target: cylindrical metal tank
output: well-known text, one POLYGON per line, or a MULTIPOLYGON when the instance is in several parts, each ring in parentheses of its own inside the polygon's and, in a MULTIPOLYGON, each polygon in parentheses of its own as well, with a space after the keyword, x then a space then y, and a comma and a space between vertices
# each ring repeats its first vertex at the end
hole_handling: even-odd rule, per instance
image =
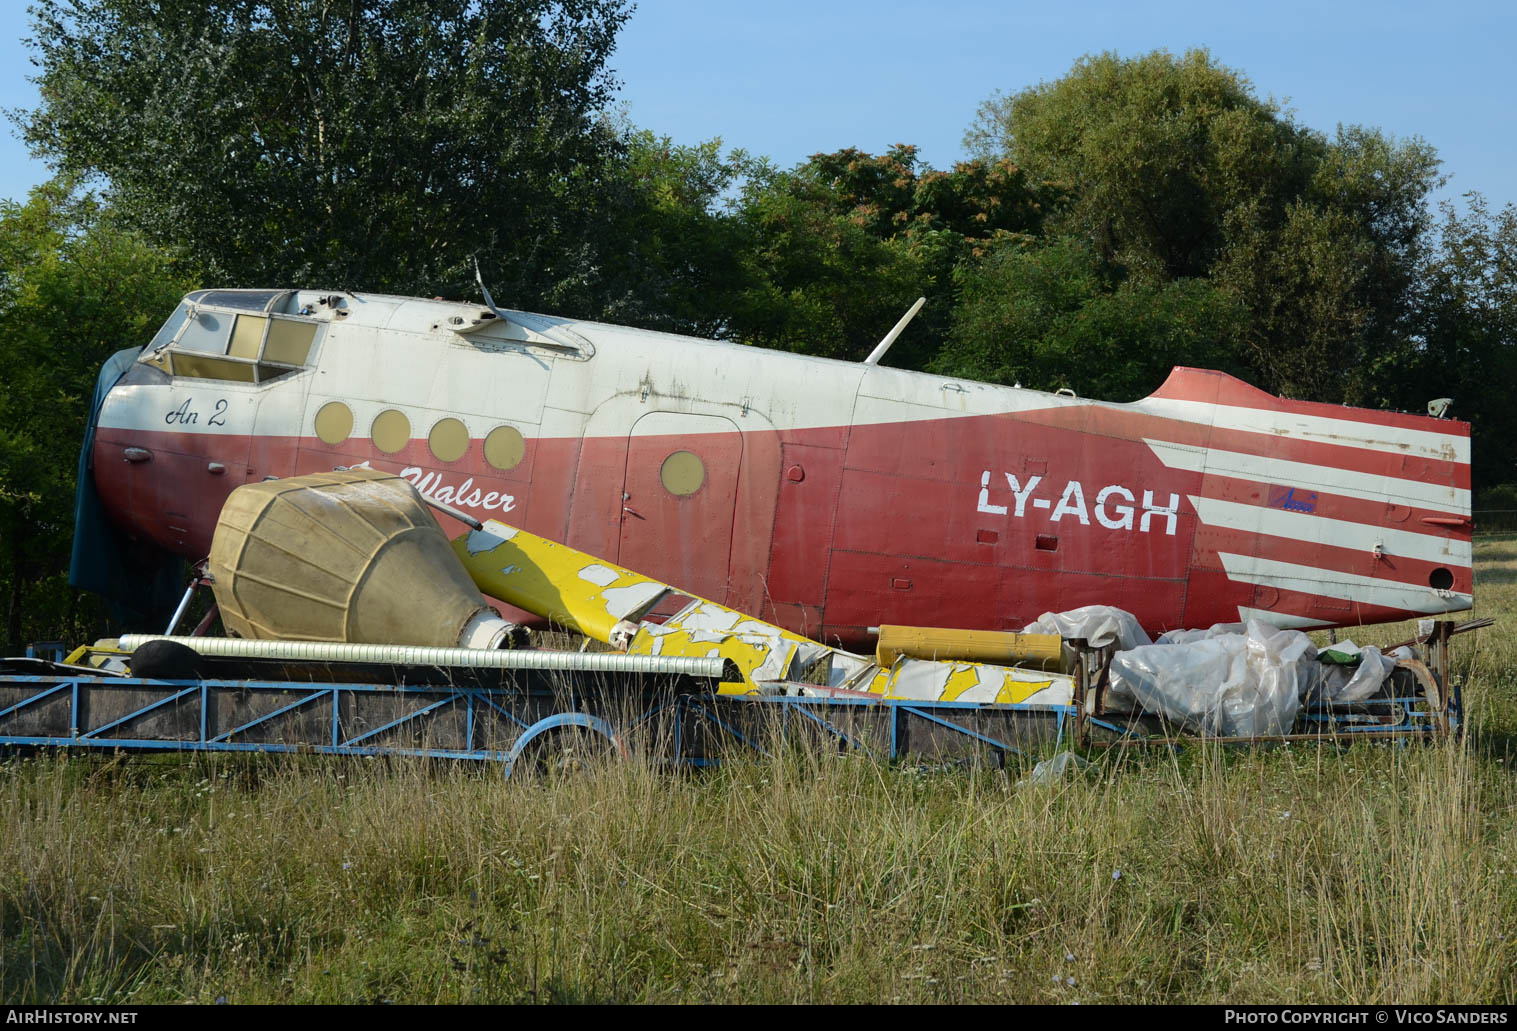
POLYGON ((243 485, 231 493, 217 522, 208 563, 215 595, 227 633, 247 638, 490 648, 503 645, 514 627, 495 613, 453 554, 450 543, 411 484, 398 476, 361 468, 243 485))
POLYGON ((1055 670, 1061 668, 1062 642, 1058 634, 1044 634, 883 625, 878 628, 876 662, 887 670, 900 655, 924 659, 959 659, 1055 670))

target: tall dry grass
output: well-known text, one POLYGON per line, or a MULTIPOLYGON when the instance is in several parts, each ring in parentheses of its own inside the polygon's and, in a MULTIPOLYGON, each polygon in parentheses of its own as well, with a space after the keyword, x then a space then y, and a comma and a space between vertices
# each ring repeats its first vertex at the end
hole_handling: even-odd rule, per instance
MULTIPOLYGON (((691 776, 636 759, 544 781, 502 781, 497 770, 410 762, 261 758, 10 758, 0 768, 0 994, 5 1001, 542 1001, 1517 1002, 1517 646, 1501 626, 1460 639, 1456 657, 1473 726, 1464 744, 1317 746, 1108 755, 1091 772, 1048 788, 1017 788, 1018 773, 893 767, 860 757, 799 750, 691 776)), ((1477 545, 1480 614, 1517 614, 1517 539, 1477 545)), ((1363 637, 1388 642, 1406 631, 1379 627, 1363 637)))

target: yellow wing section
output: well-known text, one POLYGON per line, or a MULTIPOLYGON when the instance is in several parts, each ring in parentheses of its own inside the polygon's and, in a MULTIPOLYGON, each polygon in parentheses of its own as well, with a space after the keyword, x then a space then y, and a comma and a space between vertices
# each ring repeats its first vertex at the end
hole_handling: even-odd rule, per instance
POLYGON ((803 656, 808 668, 832 649, 714 602, 688 594, 689 603, 663 623, 640 622, 642 615, 666 596, 683 594, 671 586, 522 530, 492 520, 479 529, 454 540, 454 548, 467 571, 485 593, 599 641, 613 644, 633 654, 700 656, 719 655, 731 659, 743 675, 744 681, 723 686, 723 691, 741 693, 757 689, 758 683, 787 680, 797 653, 803 656))
MULTIPOLYGON (((908 652, 931 648, 935 652, 967 632, 926 629, 921 634, 897 633, 895 639, 907 646, 894 650, 888 665, 824 645, 764 621, 564 545, 493 520, 453 541, 454 551, 481 591, 568 629, 638 655, 725 656, 739 669, 743 680, 722 685, 722 693, 753 693, 787 684, 799 690, 841 689, 896 700, 1069 704, 1073 696, 1073 678, 1064 674, 982 662, 912 657, 908 652), (661 624, 642 619, 660 601, 671 596, 687 598, 687 603, 661 624)), ((1057 638, 1043 640, 1034 635, 1016 635, 1027 659, 1045 665, 1057 654, 1057 638)))

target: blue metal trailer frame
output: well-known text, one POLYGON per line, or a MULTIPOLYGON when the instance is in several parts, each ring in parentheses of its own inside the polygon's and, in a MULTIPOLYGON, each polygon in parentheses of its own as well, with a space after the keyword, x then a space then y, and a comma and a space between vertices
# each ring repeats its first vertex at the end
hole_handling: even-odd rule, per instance
POLYGON ((371 684, 305 684, 288 681, 163 681, 83 675, 75 676, 12 676, 0 679, 0 687, 28 692, 0 711, 0 732, 31 709, 53 702, 67 702, 67 734, 2 732, 0 747, 79 747, 130 751, 181 752, 261 752, 265 754, 388 755, 491 761, 512 766, 534 740, 559 729, 582 728, 613 741, 617 734, 605 718, 581 711, 560 711, 528 723, 503 703, 520 694, 465 687, 393 687, 371 684), (380 744, 378 738, 424 722, 445 708, 461 708, 465 725, 463 746, 380 744), (208 716, 216 691, 236 691, 241 694, 300 694, 226 730, 210 725, 208 716), (417 704, 378 726, 344 729, 344 700, 367 695, 416 700, 417 704), (323 707, 329 712, 322 719, 330 731, 323 741, 257 740, 259 729, 278 723, 293 712, 323 707), (157 694, 149 700, 135 699, 125 712, 92 726, 87 724, 81 700, 90 690, 157 694), (137 734, 130 727, 169 707, 191 707, 193 735, 172 738, 137 734), (521 731, 508 749, 477 746, 476 729, 485 713, 514 724, 521 731))
POLYGON ((0 675, 0 747, 419 757, 497 762, 509 773, 534 744, 556 731, 577 730, 595 735, 621 750, 626 734, 663 733, 671 746, 665 758, 692 767, 713 765, 730 746, 765 753, 806 727, 843 749, 858 749, 889 760, 919 753, 951 758, 976 753, 1013 756, 1025 750, 1031 726, 1041 744, 1066 745, 1076 710, 1071 706, 991 705, 954 702, 893 702, 873 699, 730 695, 664 688, 622 694, 431 685, 388 685, 270 680, 165 680, 107 677, 81 672, 73 675, 0 675), (218 701, 231 695, 242 701, 243 717, 218 712, 218 701), (388 718, 353 718, 380 700, 389 704, 388 718), (453 717, 448 732, 437 726, 442 715, 453 717), (941 733, 923 736, 921 725, 941 733))
MULTIPOLYGON (((588 734, 625 754, 627 735, 647 734, 659 758, 690 767, 712 766, 734 749, 764 752, 804 735, 840 750, 858 750, 882 759, 989 760, 1071 746, 1168 745, 1197 740, 1176 735, 1160 719, 1106 713, 1102 702, 1105 679, 1080 676, 1072 705, 1050 705, 892 700, 794 685, 784 694, 720 695, 715 682, 686 677, 584 677, 567 682, 529 671, 515 673, 495 685, 450 682, 438 669, 414 684, 311 682, 280 679, 165 680, 114 676, 101 671, 32 659, 4 660, 10 671, 0 673, 0 747, 220 753, 295 753, 340 756, 410 756, 500 763, 508 776, 535 747, 550 745, 556 734, 588 734)), ((1419 663, 1407 663, 1386 696, 1344 707, 1308 706, 1298 718, 1296 732, 1268 740, 1426 739, 1461 732, 1462 699, 1459 687, 1419 663)))

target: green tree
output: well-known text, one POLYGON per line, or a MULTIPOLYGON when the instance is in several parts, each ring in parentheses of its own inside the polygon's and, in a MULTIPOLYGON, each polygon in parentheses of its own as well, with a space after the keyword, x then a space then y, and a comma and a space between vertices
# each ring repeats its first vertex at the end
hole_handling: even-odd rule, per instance
POLYGON ((724 197, 749 159, 739 152, 723 158, 720 139, 686 146, 623 122, 617 131, 626 157, 606 174, 604 193, 597 204, 602 217, 593 229, 596 241, 589 247, 599 256, 584 276, 560 284, 551 310, 591 313, 608 322, 708 337, 725 336, 730 311, 740 289, 745 238, 740 222, 723 212, 724 197))
POLYGON ((151 246, 90 195, 76 196, 67 184, 53 182, 34 189, 27 203, 0 202, 0 384, 0 571, 6 617, 7 655, 34 638, 83 636, 94 609, 79 609, 76 594, 67 587, 67 568, 73 532, 75 469, 97 372, 105 358, 122 348, 143 343, 191 285, 168 254, 151 246))
POLYGON ((1161 383, 1174 365, 1191 365, 1240 373, 1236 343, 1245 325, 1245 312, 1233 297, 1202 279, 1188 278, 1165 283, 1111 282, 1111 269, 1080 240, 1066 237, 1037 245, 1013 241, 999 246, 983 262, 964 262, 957 268, 961 302, 956 308, 951 338, 928 368, 944 374, 1046 390, 1069 389, 1106 400, 1131 401, 1147 395, 1161 383))
POLYGON ((1205 51, 1193 50, 1178 58, 1162 51, 1127 60, 1110 53, 1083 59, 1062 79, 987 101, 965 143, 985 154, 1004 154, 1031 175, 1063 185, 1066 199, 1048 219, 1050 233, 1079 239, 1111 270, 1108 280, 1150 287, 1202 277, 1238 299, 1250 316, 1238 343, 1254 380, 1266 388, 1299 397, 1367 403, 1377 356, 1398 349, 1409 331, 1420 246, 1429 222, 1426 195, 1440 183, 1434 150, 1419 139, 1398 142, 1371 128, 1340 128, 1333 139, 1298 125, 1273 102, 1259 99, 1245 76, 1215 64, 1205 51))
POLYGON ((963 162, 947 173, 920 164, 914 147, 899 145, 878 156, 852 149, 817 155, 792 171, 780 172, 759 161, 744 166, 745 188, 733 215, 741 222, 745 243, 743 289, 733 309, 729 335, 745 342, 847 359, 862 359, 918 296, 926 295, 929 303, 890 353, 888 364, 921 369, 937 350, 952 315, 954 266, 1009 238, 1024 239, 1039 227, 1046 197, 1008 160, 963 162))
POLYGON ((66 173, 103 175, 114 204, 156 243, 182 243, 210 279, 235 285, 326 284, 345 288, 455 294, 469 288, 476 253, 512 304, 534 304, 593 268, 596 256, 583 247, 616 138, 596 117, 615 87, 604 65, 629 10, 615 0, 39 0, 30 41, 39 63, 42 104, 22 121, 28 143, 66 173))
POLYGON ((1287 201, 1282 218, 1251 221, 1241 217, 1229 232, 1228 248, 1211 271, 1210 279, 1239 297, 1251 312, 1245 355, 1261 384, 1289 396, 1373 406, 1381 401, 1375 391, 1376 369, 1386 356, 1400 352, 1415 329, 1418 279, 1432 222, 1426 197, 1441 182, 1433 149, 1418 139, 1399 144, 1373 129, 1340 127, 1334 139, 1323 149, 1305 191, 1287 201))
POLYGON ((1413 337, 1401 351, 1386 355, 1378 369, 1377 389, 1392 405, 1418 412, 1434 397, 1453 397, 1452 416, 1472 422, 1472 473, 1478 487, 1517 483, 1517 412, 1510 400, 1517 391, 1517 204, 1494 213, 1480 194, 1469 194, 1463 214, 1454 204, 1443 203, 1434 246, 1429 247, 1420 275, 1413 337))

